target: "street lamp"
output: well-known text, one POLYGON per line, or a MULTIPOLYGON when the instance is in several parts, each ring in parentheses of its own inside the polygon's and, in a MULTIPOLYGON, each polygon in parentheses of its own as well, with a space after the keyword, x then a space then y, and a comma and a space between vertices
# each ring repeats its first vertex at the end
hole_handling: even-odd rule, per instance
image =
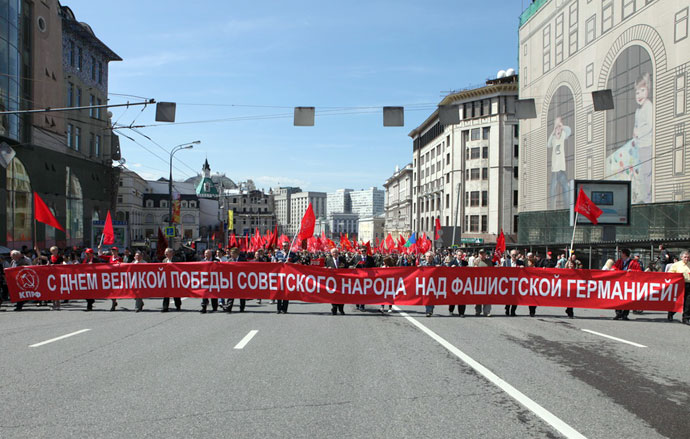
POLYGON ((202 143, 198 140, 196 141, 190 142, 178 145, 173 148, 170 153, 170 163, 169 186, 169 218, 168 225, 172 227, 173 221, 173 212, 172 207, 173 203, 172 192, 172 183, 173 179, 172 172, 173 167, 172 165, 173 161, 173 157, 176 152, 185 149, 189 149, 193 148, 193 145, 202 143))

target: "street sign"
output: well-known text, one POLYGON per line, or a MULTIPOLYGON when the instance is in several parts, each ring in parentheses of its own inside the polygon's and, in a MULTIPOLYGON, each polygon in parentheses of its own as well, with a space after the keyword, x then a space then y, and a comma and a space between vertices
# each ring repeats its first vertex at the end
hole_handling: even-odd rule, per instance
POLYGON ((175 235, 175 227, 165 227, 165 236, 168 237, 174 237, 175 235))
POLYGON ((464 244, 482 244, 484 243, 484 239, 482 238, 461 238, 461 243, 464 244))

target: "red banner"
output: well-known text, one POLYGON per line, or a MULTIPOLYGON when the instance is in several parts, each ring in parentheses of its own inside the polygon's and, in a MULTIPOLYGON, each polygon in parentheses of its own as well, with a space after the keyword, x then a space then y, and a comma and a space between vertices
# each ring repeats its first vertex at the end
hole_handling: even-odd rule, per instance
POLYGON ((30 300, 97 299, 165 297, 232 298, 297 300, 307 302, 330 303, 423 305, 457 304, 506 304, 586 308, 682 311, 684 296, 684 280, 682 274, 668 273, 529 268, 501 268, 406 267, 359 269, 332 269, 292 264, 195 262, 191 263, 149 264, 24 266, 4 270, 12 301, 30 300))

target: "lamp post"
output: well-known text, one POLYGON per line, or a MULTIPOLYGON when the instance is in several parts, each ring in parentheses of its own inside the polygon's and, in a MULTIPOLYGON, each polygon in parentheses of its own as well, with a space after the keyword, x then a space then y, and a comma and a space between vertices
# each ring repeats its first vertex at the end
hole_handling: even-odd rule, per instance
POLYGON ((176 152, 185 149, 189 149, 193 148, 193 145, 202 143, 198 140, 196 141, 190 142, 178 145, 173 148, 170 153, 170 163, 169 186, 169 218, 168 225, 172 227, 173 221, 172 214, 173 212, 172 207, 173 203, 172 192, 172 171, 173 167, 172 165, 173 161, 173 157, 176 152))

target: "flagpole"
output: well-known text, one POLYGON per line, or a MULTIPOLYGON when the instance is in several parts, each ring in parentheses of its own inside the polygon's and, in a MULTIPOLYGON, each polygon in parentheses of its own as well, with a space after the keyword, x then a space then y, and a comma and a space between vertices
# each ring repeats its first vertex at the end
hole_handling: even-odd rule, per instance
POLYGON ((301 221, 300 224, 297 234, 294 236, 289 249, 288 253, 286 257, 286 260, 289 260, 290 253, 295 241, 301 230, 301 221))
POLYGON ((574 241, 575 233, 577 222, 579 216, 579 212, 576 212, 575 220, 573 230, 570 247, 568 254, 568 258, 570 257, 574 245, 574 241))

